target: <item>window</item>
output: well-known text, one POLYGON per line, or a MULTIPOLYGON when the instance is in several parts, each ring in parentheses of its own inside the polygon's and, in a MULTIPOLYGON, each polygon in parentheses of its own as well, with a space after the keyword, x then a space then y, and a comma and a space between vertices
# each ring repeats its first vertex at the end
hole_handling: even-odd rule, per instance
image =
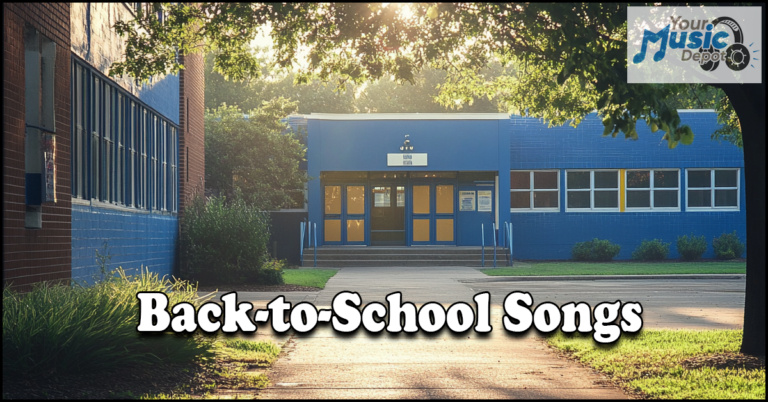
POLYGON ((73 123, 72 138, 72 196, 77 198, 148 210, 177 212, 178 178, 178 128, 169 121, 143 105, 130 94, 73 56, 72 61, 71 118, 73 123))
POLYGON ((109 202, 113 200, 112 195, 112 176, 114 172, 112 161, 112 157, 114 152, 113 145, 111 118, 111 106, 112 90, 109 85, 104 85, 103 103, 96 106, 101 109, 100 112, 103 116, 104 124, 103 135, 101 136, 102 140, 100 171, 100 177, 102 177, 102 183, 101 187, 102 191, 100 199, 105 202, 109 202))
POLYGON ((512 171, 510 174, 510 203, 512 212, 539 211, 554 211, 559 212, 559 171, 512 171))
POLYGON ((92 97, 93 101, 91 109, 91 145, 89 150, 91 155, 90 174, 91 189, 90 194, 90 199, 98 199, 100 195, 99 177, 100 155, 100 148, 101 122, 100 118, 101 110, 101 80, 94 77, 92 88, 92 97))
POLYGON ((686 169, 687 197, 687 208, 691 210, 699 210, 722 209, 739 210, 739 169, 686 169))
POLYGON ((73 70, 74 74, 74 78, 72 82, 73 100, 72 107, 74 126, 72 144, 72 174, 73 178, 72 189, 72 196, 82 199, 86 197, 86 188, 84 187, 87 180, 85 167, 87 162, 86 125, 86 106, 84 93, 87 93, 87 79, 86 72, 81 65, 76 64, 73 70))
POLYGON ((626 210, 662 210, 679 211, 679 170, 662 170, 652 169, 650 170, 628 170, 626 173, 626 210))
POLYGON ((171 175, 172 179, 171 184, 171 196, 172 212, 177 212, 178 202, 177 198, 178 178, 178 153, 177 138, 178 140, 177 131, 175 128, 171 128, 171 140, 170 144, 171 154, 171 175))
POLYGON ((567 194, 566 201, 566 211, 619 211, 619 174, 618 170, 593 170, 589 171, 566 171, 567 194))

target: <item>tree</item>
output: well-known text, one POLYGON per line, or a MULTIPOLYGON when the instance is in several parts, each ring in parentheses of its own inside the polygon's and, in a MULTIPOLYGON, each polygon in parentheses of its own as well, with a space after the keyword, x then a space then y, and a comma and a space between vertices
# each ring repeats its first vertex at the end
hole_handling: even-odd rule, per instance
MULTIPOLYGON (((214 62, 215 52, 206 54, 205 61, 205 106, 211 109, 219 107, 223 103, 239 107, 243 110, 249 110, 260 107, 264 103, 276 98, 282 97, 296 102, 297 107, 296 111, 301 114, 318 113, 354 113, 354 91, 334 91, 334 85, 315 80, 307 85, 294 85, 294 72, 270 71, 266 68, 262 68, 262 75, 243 82, 232 82, 214 70, 214 62)), ((260 64, 264 66, 269 62, 267 56, 257 49, 260 64)))
POLYGON ((207 112, 205 118, 206 186, 219 192, 229 195, 234 193, 235 188, 239 188, 246 200, 266 210, 277 209, 291 203, 292 197, 297 190, 302 190, 307 180, 306 174, 298 169, 299 161, 304 160, 305 148, 279 119, 294 111, 296 106, 295 102, 289 102, 282 98, 277 98, 245 114, 237 107, 225 105, 207 112))
MULTIPOLYGON (((142 81, 157 73, 179 70, 174 45, 183 53, 197 50, 192 44, 204 43, 203 49, 221 49, 214 61, 216 70, 236 80, 260 75, 259 66, 247 46, 261 27, 270 24, 277 66, 291 68, 300 55, 306 54, 307 65, 298 69, 296 81, 303 84, 315 78, 325 81, 335 78, 340 88, 390 75, 398 82, 414 82, 416 72, 429 66, 447 71, 448 82, 440 87, 441 103, 450 104, 480 97, 495 97, 510 111, 546 119, 552 124, 578 124, 586 114, 596 111, 602 116, 606 135, 637 139, 636 122, 643 121, 655 132, 661 130, 670 148, 693 142, 694 134, 690 127, 683 125, 670 100, 689 89, 687 84, 627 84, 627 4, 610 3, 541 4, 537 3, 418 3, 405 6, 351 3, 201 3, 199 7, 166 5, 169 16, 165 25, 155 23, 152 15, 138 15, 136 20, 115 25, 118 32, 128 37, 125 61, 114 65, 113 74, 129 73, 142 81), (515 65, 520 72, 515 76, 500 76, 487 81, 480 71, 495 61, 504 66, 515 65)), ((741 128, 745 162, 748 221, 748 258, 743 353, 765 356, 765 182, 765 83, 757 85, 712 85, 723 90, 741 128)))
MULTIPOLYGON (((305 85, 294 85, 295 76, 293 72, 270 71, 263 67, 262 76, 241 82, 230 81, 214 70, 214 62, 215 52, 210 52, 205 56, 205 103, 207 108, 215 108, 225 103, 249 110, 277 97, 284 97, 298 103, 297 112, 301 114, 320 113, 345 113, 364 112, 387 113, 444 113, 452 109, 435 101, 438 94, 440 83, 445 81, 446 72, 431 68, 424 69, 416 74, 413 85, 398 83, 388 76, 356 87, 348 86, 345 91, 336 91, 334 85, 315 79, 305 85)), ((454 104, 452 108, 460 108, 466 112, 499 112, 499 105, 487 99, 480 99, 469 104, 454 104)), ((262 49, 257 49, 256 53, 262 67, 270 62, 262 49)), ((488 74, 497 75, 507 72, 496 63, 493 67, 488 69, 488 74)))

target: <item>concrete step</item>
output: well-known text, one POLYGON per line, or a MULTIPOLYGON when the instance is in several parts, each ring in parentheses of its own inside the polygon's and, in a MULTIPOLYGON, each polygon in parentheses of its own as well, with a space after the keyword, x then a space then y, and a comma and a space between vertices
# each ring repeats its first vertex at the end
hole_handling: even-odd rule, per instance
MULTIPOLYGON (((462 260, 446 260, 436 261, 432 260, 426 261, 402 260, 389 260, 385 261, 363 260, 322 260, 318 259, 317 263, 317 267, 333 267, 337 268, 344 267, 383 267, 392 266, 415 267, 453 266, 480 267, 482 262, 479 259, 474 261, 462 260)), ((311 267, 315 264, 312 259, 305 259, 303 266, 307 267, 311 267)), ((485 267, 489 268, 493 267, 493 259, 485 260, 485 267)), ((497 260, 497 266, 507 266, 506 261, 497 260)))
MULTIPOLYGON (((409 255, 397 254, 317 254, 318 260, 400 260, 404 259, 413 260, 468 260, 481 259, 481 253, 475 253, 471 254, 413 254, 409 255)), ((486 258, 493 258, 493 253, 486 254, 486 258)), ((314 254, 308 252, 305 257, 309 256, 314 258, 314 254)), ((505 254, 499 253, 496 258, 502 258, 505 254)))
MULTIPOLYGON (((348 248, 328 247, 321 247, 317 248, 317 255, 325 254, 332 255, 338 254, 351 255, 415 255, 424 254, 433 255, 437 254, 441 255, 452 254, 467 254, 480 255, 481 251, 480 247, 475 248, 439 247, 421 247, 417 248, 413 247, 386 248, 382 247, 352 247, 348 248)), ((485 247, 485 255, 493 255, 494 247, 485 247)), ((314 248, 304 248, 304 254, 314 254, 314 248)), ((506 248, 497 247, 497 254, 502 254, 506 252, 506 248)))
MULTIPOLYGON (((464 266, 481 267, 483 251, 480 247, 334 247, 325 246, 317 249, 317 267, 364 267, 407 266, 420 267, 431 266, 464 266)), ((304 266, 315 266, 315 249, 304 249, 304 266)), ((506 249, 496 248, 496 266, 507 266, 506 249)), ((494 251, 493 247, 486 247, 485 252, 485 267, 493 267, 494 251)))

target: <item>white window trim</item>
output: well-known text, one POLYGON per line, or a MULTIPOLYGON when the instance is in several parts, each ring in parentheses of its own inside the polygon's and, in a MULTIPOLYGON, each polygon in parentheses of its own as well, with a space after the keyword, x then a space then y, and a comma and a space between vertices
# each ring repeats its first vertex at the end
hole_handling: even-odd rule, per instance
POLYGON ((511 207, 509 211, 516 213, 537 213, 560 212, 561 208, 560 203, 560 170, 512 170, 509 172, 529 172, 529 189, 510 189, 510 194, 514 192, 525 192, 529 193, 529 208, 515 208, 511 207), (533 195, 534 191, 542 191, 557 192, 557 197, 558 207, 554 208, 550 207, 543 208, 543 207, 538 208, 534 207, 534 197, 533 195), (557 189, 534 189, 534 173, 541 172, 556 173, 557 179, 557 189))
POLYGON ((681 200, 680 202, 681 192, 680 169, 672 168, 661 168, 657 169, 628 169, 625 171, 624 182, 624 186, 625 192, 624 197, 626 205, 628 198, 628 193, 632 191, 650 191, 650 201, 651 207, 631 207, 625 205, 625 211, 630 212, 680 212, 681 200), (675 188, 660 188, 655 187, 654 171, 676 171, 678 176, 678 186, 675 188), (667 191, 677 190, 677 207, 654 207, 654 190, 667 191), (635 171, 650 171, 650 188, 638 188, 630 189, 628 186, 628 173, 635 171))
POLYGON ((565 212, 620 212, 620 193, 621 191, 619 183, 619 169, 569 169, 565 171, 566 175, 566 183, 565 212), (616 191, 617 200, 616 204, 617 208, 594 208, 594 194, 595 190, 594 181, 594 172, 615 172, 617 176, 617 188, 601 188, 596 191, 616 191), (572 172, 590 172, 590 189, 567 189, 568 178, 568 174, 572 172), (590 208, 568 208, 568 192, 584 192, 589 190, 590 196, 590 208))
POLYGON ((691 168, 686 170, 686 211, 695 212, 731 211, 740 211, 740 180, 741 182, 740 168, 691 168), (710 207, 693 207, 689 206, 690 200, 688 193, 689 190, 710 190, 710 195, 711 199, 710 203, 710 207), (717 170, 736 171, 737 175, 736 187, 715 187, 715 171, 719 171, 717 170), (715 206, 715 189, 724 190, 736 190, 736 206, 727 206, 719 207, 715 206), (689 187, 688 173, 691 171, 710 171, 710 187, 689 187))

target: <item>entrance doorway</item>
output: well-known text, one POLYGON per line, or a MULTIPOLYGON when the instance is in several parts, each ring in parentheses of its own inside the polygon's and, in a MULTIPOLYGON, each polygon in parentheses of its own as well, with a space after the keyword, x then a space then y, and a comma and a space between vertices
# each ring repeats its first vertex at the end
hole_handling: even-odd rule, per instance
POLYGON ((370 241, 372 246, 402 246, 406 245, 405 217, 405 186, 394 183, 379 183, 371 182, 370 213, 370 241))
POLYGON ((411 188, 412 200, 411 204, 412 228, 412 245, 455 245, 455 211, 456 187, 455 183, 444 180, 424 181, 413 181, 411 188))

